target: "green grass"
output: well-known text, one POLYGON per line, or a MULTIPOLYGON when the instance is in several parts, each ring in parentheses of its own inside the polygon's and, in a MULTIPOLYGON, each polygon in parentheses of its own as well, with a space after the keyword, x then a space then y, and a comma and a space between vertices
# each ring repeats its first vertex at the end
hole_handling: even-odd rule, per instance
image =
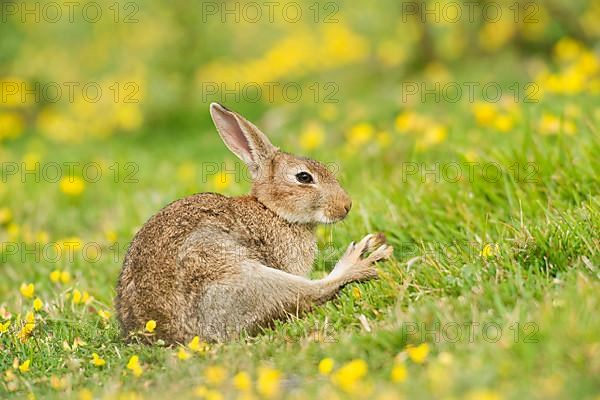
MULTIPOLYGON (((86 261, 78 251, 72 262, 63 257, 54 263, 34 252, 1 255, 0 303, 13 313, 11 330, 0 335, 0 394, 22 397, 32 392, 38 398, 77 397, 84 388, 99 396, 134 395, 158 397, 162 394, 191 396, 195 387, 206 384, 203 372, 206 366, 219 365, 227 369, 227 380, 217 388, 226 397, 235 397, 230 378, 241 370, 256 378, 259 366, 270 366, 282 371, 283 394, 292 398, 376 397, 489 398, 591 398, 600 392, 600 269, 600 164, 597 120, 586 113, 575 136, 542 136, 524 125, 507 134, 476 130, 471 115, 461 111, 446 143, 418 152, 411 137, 393 133, 393 143, 384 149, 368 149, 349 157, 342 150, 341 136, 332 134, 329 145, 313 157, 338 162, 340 179, 354 199, 355 207, 345 222, 320 230, 320 256, 313 276, 324 276, 348 243, 374 231, 383 231, 395 248, 394 260, 381 264, 381 280, 347 286, 340 296, 303 318, 282 322, 257 337, 211 346, 208 352, 181 362, 176 356, 177 349, 122 343, 114 316, 104 322, 96 310, 112 310, 114 287, 127 243, 145 220, 169 201, 199 191, 214 190, 211 177, 203 182, 202 162, 233 162, 207 121, 200 129, 160 140, 149 135, 111 140, 110 148, 103 142, 61 146, 37 139, 22 139, 5 150, 2 159, 19 163, 25 154, 38 153, 42 162, 100 161, 104 175, 97 183, 88 183, 82 196, 71 198, 60 192, 57 183, 26 181, 14 177, 0 185, 0 197, 22 232, 16 242, 23 242, 27 230, 48 232, 50 242, 73 236, 101 245, 101 257, 95 262, 86 261), (464 163, 469 152, 481 163, 493 163, 503 171, 494 182, 481 176, 479 170, 468 180, 435 179, 433 175, 406 174, 408 166, 417 165, 432 170, 435 164, 464 163), (353 359, 365 359, 370 370, 354 393, 345 393, 318 372, 318 362, 327 356, 335 359, 336 368, 353 359), (31 301, 21 298, 18 287, 24 282, 35 282, 36 293, 47 305, 38 315, 32 338, 22 344, 16 337, 17 315, 31 309, 31 301), (122 173, 126 162, 137 164, 136 183, 115 182, 111 165, 119 163, 122 173), (406 359, 405 346, 427 342, 431 351, 423 365, 406 359), (68 297, 74 288, 89 291, 95 299, 87 306, 73 305, 68 297), (405 364, 409 374, 402 384, 390 381, 390 371, 396 362, 405 364), (51 283, 49 273, 57 268, 69 270, 74 278, 67 284, 51 283), (126 370, 127 360, 137 354, 145 371, 138 379, 126 370), (14 359, 31 359, 30 371, 24 374, 12 368, 14 359), (179 168, 186 162, 197 168, 196 176, 185 180, 179 168), (107 361, 101 369, 89 364, 94 351, 107 361), (53 389, 50 377, 65 378, 63 387, 53 389), (116 232, 117 246, 105 238, 107 230, 116 232), (85 343, 73 350, 67 349, 77 337, 85 343), (13 380, 4 373, 13 370, 13 380)), ((293 152, 299 152, 297 141, 273 135, 274 141, 293 152)), ((248 182, 236 182, 224 191, 233 196, 247 191, 248 182)), ((0 227, 3 242, 9 242, 7 225, 0 227)), ((540 113, 533 105, 527 112, 540 113)), ((382 124, 392 126, 391 117, 382 124)))

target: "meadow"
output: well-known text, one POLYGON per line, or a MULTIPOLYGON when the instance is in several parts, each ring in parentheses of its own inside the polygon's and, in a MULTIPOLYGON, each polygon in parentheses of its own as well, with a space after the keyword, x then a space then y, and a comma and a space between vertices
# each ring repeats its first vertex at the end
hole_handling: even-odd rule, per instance
MULTIPOLYGON (((551 3, 536 3, 536 23, 526 24, 527 3, 522 3, 519 20, 418 23, 413 12, 386 1, 369 10, 343 3, 323 3, 318 18, 337 17, 333 24, 252 21, 242 14, 241 22, 224 22, 214 7, 188 13, 185 4, 139 6, 138 23, 122 26, 114 18, 94 24, 10 22, 18 28, 3 45, 0 60, 10 71, 0 77, 3 98, 0 107, 0 354, 0 397, 20 398, 133 399, 173 397, 210 399, 347 398, 365 399, 431 398, 485 400, 521 398, 600 398, 600 116, 600 58, 594 21, 600 11, 591 1, 571 4, 581 31, 557 16, 551 3), (317 228, 319 254, 312 278, 325 277, 350 242, 372 232, 384 232, 395 250, 391 260, 379 264, 380 279, 346 286, 338 298, 301 317, 292 316, 256 336, 219 344, 196 340, 173 347, 123 342, 114 313, 115 284, 129 241, 146 220, 166 204, 193 193, 211 191, 233 196, 246 193, 251 186, 244 168, 219 139, 208 113, 209 101, 219 101, 253 121, 282 149, 327 162, 353 199, 353 209, 343 222, 317 228), (74 101, 48 101, 48 94, 69 82, 95 82, 105 93, 96 103, 76 89, 74 101), (23 87, 41 90, 40 97, 24 94, 23 87)), ((149 321, 139 336, 152 335, 158 321, 149 321)), ((132 13, 124 5, 120 20, 132 13)))

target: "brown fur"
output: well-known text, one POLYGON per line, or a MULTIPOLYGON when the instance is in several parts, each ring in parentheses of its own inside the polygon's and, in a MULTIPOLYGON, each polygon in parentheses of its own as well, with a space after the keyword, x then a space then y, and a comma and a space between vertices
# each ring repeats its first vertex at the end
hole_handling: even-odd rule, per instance
POLYGON ((316 249, 314 231, 316 224, 335 222, 345 217, 350 208, 351 201, 331 173, 318 162, 284 153, 275 148, 255 126, 238 115, 214 103, 210 109, 219 132, 228 147, 247 163, 253 176, 251 195, 233 198, 211 193, 201 193, 171 203, 149 219, 134 238, 127 253, 117 287, 116 310, 124 335, 141 330, 149 319, 158 321, 155 336, 169 343, 184 342, 197 335, 207 341, 225 341, 234 338, 244 331, 252 334, 277 319, 307 311, 314 305, 329 300, 347 283, 376 277, 375 261, 389 257, 393 249, 385 244, 383 235, 370 235, 357 244, 353 243, 328 277, 315 281, 307 279, 315 257, 316 249), (309 171, 315 180, 315 184, 299 184, 294 177, 298 171, 309 171))

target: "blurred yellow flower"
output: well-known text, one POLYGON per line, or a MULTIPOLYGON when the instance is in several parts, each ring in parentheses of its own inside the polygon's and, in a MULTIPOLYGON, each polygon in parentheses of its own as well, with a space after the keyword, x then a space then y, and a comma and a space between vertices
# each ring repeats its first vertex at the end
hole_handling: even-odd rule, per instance
POLYGON ((407 369, 405 365, 403 364, 398 363, 393 366, 390 376, 392 382, 396 383, 400 383, 405 381, 407 377, 407 369))
POLYGON ((359 287, 356 286, 352 288, 352 293, 354 298, 356 299, 360 299, 362 296, 362 295, 361 291, 359 287))
POLYGON ((427 343, 423 343, 417 346, 411 345, 406 346, 406 352, 409 358, 414 362, 418 364, 424 363, 429 353, 429 346, 427 343))
POLYGON ((94 366, 99 367, 104 366, 106 363, 106 361, 100 357, 97 353, 94 352, 92 355, 92 360, 90 361, 94 366))
POLYGON ((486 243, 483 247, 480 253, 480 256, 487 258, 493 257, 499 254, 499 245, 495 244, 486 243))
POLYGON ((37 296, 33 303, 33 307, 35 311, 38 311, 42 309, 43 305, 43 301, 38 297, 37 296))
POLYGON ((153 333, 157 325, 156 321, 154 320, 150 320, 146 322, 145 326, 145 330, 150 333, 153 333))
POLYGON ((111 243, 115 243, 117 241, 118 237, 116 232, 112 230, 108 230, 103 234, 105 234, 105 238, 107 242, 111 243))
POLYGON ((233 172, 229 171, 222 171, 215 175, 213 179, 213 185, 217 191, 222 190, 223 190, 227 188, 231 185, 233 172))
POLYGON ((28 298, 32 298, 34 295, 35 291, 35 287, 33 283, 22 283, 20 287, 20 292, 22 296, 28 298))
POLYGON ((109 311, 103 310, 98 310, 98 315, 102 318, 106 320, 108 320, 111 316, 112 315, 109 311))
POLYGON ((85 189, 85 183, 83 179, 79 177, 73 176, 65 177, 60 180, 59 185, 61 191, 66 194, 70 196, 78 196, 82 194, 85 189))
POLYGON ((4 139, 11 139, 19 137, 22 133, 24 129, 25 124, 23 119, 20 114, 13 112, 5 112, 0 114, 0 141, 4 139))
POLYGON ((0 225, 4 225, 10 222, 12 218, 12 214, 11 210, 7 207, 0 207, 0 225))
POLYGON ((308 151, 313 150, 317 148, 323 143, 325 135, 324 131, 321 125, 315 122, 310 122, 303 130, 300 134, 299 138, 300 146, 303 150, 308 151))
POLYGON ((395 126, 397 130, 401 133, 405 133, 415 128, 415 124, 417 119, 417 115, 411 111, 404 111, 395 118, 395 126))
POLYGON ((207 383, 214 385, 219 385, 225 380, 226 376, 226 371, 223 367, 219 366, 207 366, 204 371, 204 377, 207 383))
POLYGON ((375 128, 369 123, 363 122, 355 125, 351 127, 347 134, 347 138, 351 146, 359 147, 369 142, 372 138, 375 132, 375 128))
POLYGON ((184 347, 180 346, 177 353, 177 358, 184 361, 190 358, 191 356, 191 354, 190 353, 186 351, 184 347))
POLYGON ((479 389, 471 392, 467 394, 466 399, 467 400, 500 400, 503 398, 500 394, 488 389, 479 389))
POLYGON ((368 371, 368 367, 365 361, 360 359, 356 359, 345 364, 332 375, 332 382, 335 384, 347 393, 352 393, 360 386, 360 382, 366 375, 368 371))
POLYGON ((250 391, 252 384, 249 374, 246 372, 242 371, 238 373, 233 377, 233 384, 236 389, 243 392, 246 392, 250 391))
POLYGON ((581 43, 569 37, 563 37, 556 43, 553 50, 555 58, 560 62, 572 61, 578 57, 583 48, 581 43))
POLYGON ((29 372, 31 360, 29 359, 19 365, 18 368, 21 373, 25 373, 29 372))
POLYGON ((546 135, 556 135, 560 133, 562 127, 562 132, 568 135, 573 135, 576 131, 576 127, 573 121, 568 119, 564 119, 561 124, 561 119, 559 116, 545 112, 542 116, 539 122, 539 126, 538 127, 541 134, 546 135))
POLYGON ((486 126, 490 126, 493 122, 496 117, 496 108, 492 104, 480 102, 474 104, 472 108, 476 120, 479 125, 486 126))
POLYGON ((25 317, 25 323, 17 335, 17 338, 23 343, 24 343, 28 340, 32 333, 35 328, 35 315, 31 312, 27 312, 27 313, 25 317))
POLYGON ((134 356, 131 356, 126 366, 128 370, 132 371, 133 375, 137 377, 141 376, 143 372, 143 370, 139 362, 139 357, 136 355, 132 355, 134 356))
POLYGON ((80 290, 76 289, 74 289, 72 293, 72 303, 74 304, 78 304, 81 302, 82 296, 80 290))
POLYGON ((194 352, 200 353, 204 352, 209 349, 208 348, 208 344, 201 341, 199 337, 197 336, 196 336, 187 344, 188 348, 194 352))
POLYGON ((71 280, 71 275, 69 271, 61 271, 60 276, 60 281, 64 284, 66 284, 70 282, 71 280))
POLYGON ((330 374, 334 368, 335 362, 332 358, 327 357, 327 358, 322 359, 319 363, 318 368, 320 374, 325 376, 330 374))
POLYGON ((57 269, 57 270, 52 271, 49 276, 50 280, 55 283, 58 283, 60 280, 61 275, 61 271, 57 269))
POLYGON ((3 333, 7 332, 7 331, 11 324, 11 321, 9 320, 3 323, 0 323, 0 334, 3 333))
POLYGON ((180 181, 185 183, 189 183, 194 181, 196 177, 197 168, 195 164, 189 161, 185 161, 177 167, 177 176, 180 181))
POLYGON ((280 392, 281 388, 281 372, 275 369, 268 367, 263 366, 258 368, 258 376, 256 386, 258 393, 263 396, 267 398, 272 398, 278 396, 280 392))
POLYGON ((512 116, 508 114, 501 114, 497 115, 494 121, 494 126, 498 131, 503 132, 508 132, 512 130, 514 126, 514 120, 512 116))
POLYGON ((81 389, 78 394, 78 400, 93 400, 93 394, 89 389, 83 388, 85 389, 81 389))
POLYGON ((492 21, 485 23, 479 34, 479 45, 482 49, 493 52, 501 48, 514 36, 515 32, 516 24, 512 21, 506 19, 502 19, 499 21, 492 21))

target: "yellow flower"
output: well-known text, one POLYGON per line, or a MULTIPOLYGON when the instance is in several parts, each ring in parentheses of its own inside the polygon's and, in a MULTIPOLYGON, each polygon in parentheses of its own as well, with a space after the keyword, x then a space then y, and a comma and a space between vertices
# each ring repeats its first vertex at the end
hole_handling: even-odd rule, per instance
POLYGON ((66 284, 70 282, 71 280, 71 276, 70 272, 66 271, 62 271, 60 274, 60 281, 64 284, 66 284))
POLYGON ((9 320, 3 323, 0 323, 0 334, 6 332, 11 324, 11 321, 9 320))
POLYGON ((30 369, 30 363, 31 363, 30 359, 28 359, 18 366, 18 368, 21 373, 25 373, 29 371, 30 369))
POLYGON ((17 336, 22 343, 25 343, 31 335, 33 331, 35 328, 35 316, 32 311, 28 311, 25 317, 25 323, 21 329, 17 336))
POLYGON ((185 348, 180 346, 177 353, 177 357, 181 360, 185 361, 191 357, 191 354, 185 350, 185 348))
POLYGON ((157 324, 155 320, 150 320, 146 322, 145 326, 145 330, 150 333, 153 333, 155 329, 157 324))
POLYGON ((38 297, 37 296, 33 303, 33 307, 35 311, 39 311, 43 306, 43 301, 38 297))
POLYGON ((12 217, 12 213, 10 209, 7 207, 1 207, 0 210, 0 225, 2 225, 6 224, 11 221, 12 217))
POLYGON ((72 303, 75 304, 79 304, 81 301, 82 296, 80 291, 78 289, 74 289, 72 295, 72 303))
POLYGON ((490 390, 484 389, 479 389, 471 392, 467 394, 466 399, 469 400, 501 400, 502 396, 499 394, 490 390))
POLYGON ((390 376, 393 383, 400 383, 405 381, 407 377, 407 369, 405 365, 403 364, 396 364, 392 369, 390 376))
POLYGON ((329 375, 332 371, 336 362, 333 359, 328 357, 323 359, 319 362, 318 369, 320 374, 323 375, 329 375))
POLYGON ((486 243, 482 249, 480 253, 480 256, 487 258, 489 258, 495 256, 500 253, 499 252, 499 248, 497 244, 492 244, 486 243))
POLYGON ((59 270, 55 270, 50 273, 49 277, 52 282, 57 283, 59 282, 61 274, 61 271, 59 270))
POLYGON ((321 125, 314 122, 310 122, 306 127, 300 134, 299 139, 300 145, 303 150, 309 151, 313 150, 317 148, 323 143, 325 135, 324 131, 321 125))
POLYGON ((90 361, 94 366, 99 367, 103 366, 106 364, 105 360, 100 357, 97 353, 93 353, 92 356, 92 360, 90 361))
POLYGON ((34 295, 35 291, 35 287, 33 283, 22 283, 20 287, 20 292, 24 297, 28 298, 32 298, 34 295))
POLYGON ((107 320, 111 317, 112 314, 108 311, 104 310, 98 310, 98 315, 104 319, 107 320))
POLYGON ((220 171, 213 179, 213 186, 214 186, 216 190, 223 190, 227 188, 231 185, 233 172, 229 171, 220 171))
POLYGON ((205 343, 201 342, 198 336, 196 336, 187 344, 188 348, 194 352, 200 353, 204 352, 208 349, 208 345, 205 343))
POLYGON ((491 104, 487 103, 475 103, 472 108, 476 120, 479 125, 486 126, 490 126, 493 122, 496 116, 496 111, 495 107, 491 104))
POLYGON ((208 389, 207 387, 200 385, 201 386, 197 386, 194 390, 194 395, 197 397, 207 400, 221 400, 223 399, 223 395, 219 392, 215 390, 208 389))
POLYGON ((417 346, 407 345, 406 351, 410 359, 417 364, 421 364, 425 362, 429 353, 429 346, 427 343, 423 343, 417 346))
POLYGON ((362 378, 368 373, 368 367, 365 361, 360 359, 356 359, 347 363, 338 370, 332 375, 332 381, 343 390, 348 393, 354 392, 358 387, 362 378))
POLYGON ((6 112, 0 114, 0 140, 7 138, 11 139, 19 136, 22 134, 25 124, 23 118, 20 114, 13 112, 6 112))
POLYGON ((357 147, 368 143, 371 139, 375 132, 374 128, 371 124, 363 122, 355 125, 351 127, 347 135, 348 140, 350 145, 357 147))
POLYGON ((71 176, 67 177, 63 177, 59 183, 60 190, 64 193, 70 196, 79 196, 83 192, 85 188, 85 184, 84 180, 79 177, 71 176))
POLYGON ((558 41, 554 47, 554 55, 558 61, 563 61, 561 62, 570 61, 576 59, 580 54, 583 48, 581 43, 571 38, 567 37, 563 37, 558 41))
POLYGON ((89 389, 85 388, 83 389, 81 389, 78 394, 78 400, 93 400, 93 394, 89 389))
POLYGON ((406 133, 407 132, 415 129, 418 124, 418 120, 419 118, 414 112, 410 111, 404 111, 396 117, 395 122, 395 126, 398 131, 402 133, 406 133))
POLYGON ((510 115, 506 114, 500 114, 495 118, 494 123, 494 127, 499 131, 504 132, 508 132, 513 129, 514 124, 514 120, 513 119, 510 115))
POLYGON ((355 286, 355 287, 352 288, 352 293, 354 298, 359 299, 363 296, 362 295, 360 288, 355 286))
POLYGON ((139 377, 143 372, 143 370, 139 362, 139 357, 136 355, 132 355, 134 356, 131 356, 127 364, 126 368, 131 371, 135 375, 133 376, 139 377))
POLYGON ((214 385, 218 385, 224 381, 226 377, 226 371, 223 367, 217 366, 210 366, 204 369, 204 374, 205 380, 210 384, 214 385))
POLYGON ((105 239, 110 243, 114 243, 116 242, 118 238, 117 233, 111 230, 105 232, 105 239))
POLYGON ((276 397, 280 393, 281 379, 281 372, 275 369, 268 367, 261 367, 258 369, 257 388, 258 393, 265 397, 269 398, 276 397))
POLYGON ((562 127, 562 132, 568 135, 573 135, 576 131, 576 127, 573 121, 568 119, 564 119, 561 125, 561 118, 556 115, 548 113, 544 113, 541 118, 539 124, 539 129, 541 134, 548 135, 555 135, 560 133, 562 127))
POLYGON ((252 383, 249 375, 247 372, 241 371, 233 377, 233 384, 236 389, 243 392, 249 391, 251 388, 252 383))

